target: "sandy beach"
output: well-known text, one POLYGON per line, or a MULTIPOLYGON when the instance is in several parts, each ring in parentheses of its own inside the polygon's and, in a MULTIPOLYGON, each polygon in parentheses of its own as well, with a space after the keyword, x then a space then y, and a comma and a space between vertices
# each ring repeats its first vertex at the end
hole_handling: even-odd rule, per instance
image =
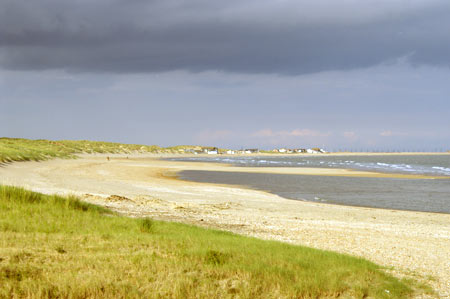
POLYGON ((177 177, 177 172, 187 170, 237 171, 270 173, 367 177, 399 177, 407 179, 423 178, 423 176, 411 175, 387 174, 341 169, 309 168, 245 168, 219 164, 199 162, 164 161, 150 155, 112 156, 108 162, 105 155, 84 155, 78 160, 54 160, 43 162, 23 162, 0 166, 0 184, 15 185, 45 193, 75 194, 90 202, 107 206, 123 214, 136 217, 147 216, 163 220, 171 220, 228 230, 241 234, 266 239, 272 239, 359 256, 389 267, 395 267, 394 274, 401 276, 406 275, 428 281, 438 293, 440 298, 450 298, 450 214, 443 214, 376 209, 343 206, 288 200, 272 194, 240 187, 180 181, 177 177))

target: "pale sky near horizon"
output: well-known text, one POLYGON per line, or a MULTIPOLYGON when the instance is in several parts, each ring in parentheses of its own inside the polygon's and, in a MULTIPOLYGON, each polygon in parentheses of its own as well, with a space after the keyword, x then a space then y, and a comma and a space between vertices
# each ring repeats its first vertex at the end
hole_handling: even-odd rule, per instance
POLYGON ((324 0, 239 0, 223 1, 201 0, 77 0, 0 0, 0 136, 54 139, 85 139, 161 145, 196 144, 235 148, 311 147, 318 146, 333 150, 410 150, 429 151, 450 150, 450 2, 446 0, 346 0, 342 1, 324 0))

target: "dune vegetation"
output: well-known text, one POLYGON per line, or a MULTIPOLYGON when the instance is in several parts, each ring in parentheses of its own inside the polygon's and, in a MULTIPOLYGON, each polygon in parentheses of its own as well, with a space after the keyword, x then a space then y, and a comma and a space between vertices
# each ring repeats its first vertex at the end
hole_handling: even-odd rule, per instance
POLYGON ((151 146, 128 144, 124 144, 108 142, 88 141, 83 140, 79 141, 65 140, 58 141, 42 140, 34 140, 14 138, 0 138, 0 162, 25 161, 34 161, 47 160, 53 158, 74 158, 76 154, 87 153, 130 153, 134 152, 153 153, 168 151, 157 146, 151 146))
POLYGON ((54 158, 75 158, 77 154, 88 153, 101 153, 122 154, 133 153, 182 153, 189 149, 196 148, 195 146, 177 146, 164 148, 154 145, 146 145, 126 144, 107 142, 80 140, 65 140, 55 141, 39 139, 41 140, 35 140, 16 138, 0 138, 0 163, 19 161, 37 161, 46 160, 54 158))
POLYGON ((153 298, 157 297, 182 298, 316 298, 320 297, 383 298, 404 298, 427 289, 410 280, 399 280, 386 273, 383 268, 363 259, 321 250, 246 237, 222 231, 207 229, 176 223, 124 217, 97 206, 83 202, 74 197, 65 197, 45 195, 14 187, 0 186, 0 298, 29 297, 65 297, 69 298, 108 297, 153 298))

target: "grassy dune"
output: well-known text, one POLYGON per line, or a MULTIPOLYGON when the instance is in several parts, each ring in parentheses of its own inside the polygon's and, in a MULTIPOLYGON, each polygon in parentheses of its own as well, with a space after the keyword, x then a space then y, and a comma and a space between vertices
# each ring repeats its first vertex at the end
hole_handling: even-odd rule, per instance
POLYGON ((195 148, 195 146, 179 146, 163 148, 155 145, 148 146, 146 145, 124 144, 108 142, 91 141, 79 140, 81 141, 65 140, 58 141, 42 140, 34 140, 14 138, 0 138, 0 163, 19 161, 36 161, 47 160, 53 158, 73 158, 76 154, 85 153, 132 153, 136 152, 145 153, 178 153, 183 152, 187 149, 195 148))
POLYGON ((383 298, 405 298, 417 291, 418 285, 411 281, 401 281, 387 274, 377 265, 362 259, 320 250, 245 237, 221 231, 211 230, 175 223, 154 221, 150 219, 136 219, 118 216, 102 208, 82 202, 73 197, 48 196, 13 187, 0 186, 0 298, 7 297, 117 297, 222 298, 234 297, 247 298, 316 298, 320 297, 383 298))
POLYGON ((81 141, 63 140, 59 141, 41 140, 35 140, 12 138, 0 138, 0 162, 25 161, 36 161, 45 160, 53 158, 73 158, 76 154, 85 153, 128 153, 135 152, 152 153, 170 151, 170 150, 161 148, 157 146, 151 146, 128 144, 123 144, 107 142, 89 141, 81 141))

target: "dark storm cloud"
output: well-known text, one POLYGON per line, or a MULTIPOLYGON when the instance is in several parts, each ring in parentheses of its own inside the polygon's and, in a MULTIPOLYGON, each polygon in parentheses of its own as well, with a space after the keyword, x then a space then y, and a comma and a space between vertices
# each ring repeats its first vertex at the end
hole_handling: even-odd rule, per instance
POLYGON ((369 66, 406 56, 414 63, 450 66, 450 1, 358 1, 354 0, 338 1, 330 0, 308 1, 260 1, 162 0, 156 1, 126 0, 69 1, 57 0, 0 0, 0 64, 3 68, 32 70, 47 69, 61 69, 92 72, 154 72, 181 69, 190 71, 219 70, 232 72, 298 74, 329 70, 344 70, 369 66))

